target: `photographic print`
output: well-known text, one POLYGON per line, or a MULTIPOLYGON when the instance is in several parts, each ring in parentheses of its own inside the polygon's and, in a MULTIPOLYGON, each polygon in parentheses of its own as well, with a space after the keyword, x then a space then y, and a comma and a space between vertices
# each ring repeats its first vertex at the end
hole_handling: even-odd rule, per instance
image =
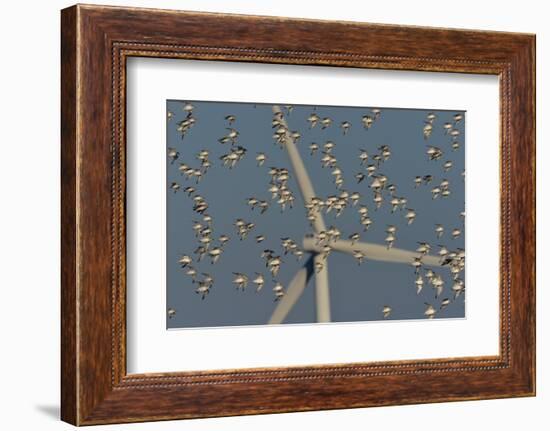
POLYGON ((360 107, 168 100, 166 137, 167 159, 167 268, 167 329, 250 325, 380 321, 414 319, 465 318, 465 112, 433 109, 410 109, 379 107, 360 107))

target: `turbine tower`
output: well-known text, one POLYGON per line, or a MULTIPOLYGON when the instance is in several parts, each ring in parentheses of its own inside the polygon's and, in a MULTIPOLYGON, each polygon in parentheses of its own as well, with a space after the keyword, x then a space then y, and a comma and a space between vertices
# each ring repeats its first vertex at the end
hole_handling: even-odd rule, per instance
MULTIPOLYGON (((314 273, 315 279, 316 313, 317 322, 331 322, 329 281, 328 274, 328 257, 324 258, 322 254, 320 245, 311 237, 303 237, 303 249, 311 253, 311 255, 304 265, 295 275, 289 284, 286 293, 279 302, 268 321, 269 325, 282 323, 303 292, 310 278, 314 273), (317 261, 322 263, 319 270, 315 271, 317 261)), ((365 258, 378 261, 409 264, 418 256, 417 252, 400 249, 388 249, 383 245, 367 242, 354 242, 343 240, 337 240, 331 243, 332 250, 351 255, 356 251, 362 252, 365 258)), ((311 202, 316 195, 312 184, 300 154, 289 134, 289 130, 283 113, 278 105, 273 105, 273 112, 281 118, 280 122, 285 130, 284 139, 284 144, 303 199, 304 204, 311 202)), ((321 211, 317 211, 312 224, 315 234, 326 231, 326 226, 321 211)), ((422 259, 422 265, 437 267, 442 265, 437 256, 425 255, 422 259)))

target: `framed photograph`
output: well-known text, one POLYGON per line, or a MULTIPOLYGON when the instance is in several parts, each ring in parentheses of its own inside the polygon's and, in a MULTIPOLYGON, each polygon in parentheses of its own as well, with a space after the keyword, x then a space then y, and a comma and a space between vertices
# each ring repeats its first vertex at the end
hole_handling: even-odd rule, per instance
POLYGON ((81 5, 62 10, 62 420, 82 425, 528 396, 535 395, 535 35, 81 5))

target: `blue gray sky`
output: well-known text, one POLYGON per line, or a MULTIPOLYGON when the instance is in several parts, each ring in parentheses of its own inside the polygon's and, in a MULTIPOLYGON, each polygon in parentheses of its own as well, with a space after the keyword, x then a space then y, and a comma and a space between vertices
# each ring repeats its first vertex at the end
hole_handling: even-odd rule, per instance
MULTIPOLYGON (((277 304, 272 289, 274 284, 261 256, 262 249, 271 249, 282 255, 281 238, 288 237, 300 244, 305 234, 312 233, 286 151, 274 143, 272 126, 272 104, 187 101, 167 100, 167 110, 173 116, 167 123, 167 148, 177 148, 180 157, 172 163, 167 157, 167 308, 177 311, 167 322, 167 328, 234 326, 266 324, 277 304), (213 217, 213 238, 226 233, 230 238, 219 261, 213 265, 208 257, 196 263, 197 240, 192 227, 194 221, 201 221, 201 216, 193 211, 193 200, 182 189, 191 185, 210 204, 207 213, 213 217), (269 167, 287 168, 292 172, 288 185, 296 197, 295 206, 282 212, 269 193, 269 167), (221 144, 217 141, 228 133, 226 115, 237 117, 232 127, 239 131, 237 144, 247 149, 246 156, 232 169, 223 166, 220 157, 229 152, 231 144, 221 144), (192 256, 198 273, 208 273, 216 280, 204 301, 195 291, 197 286, 179 265, 178 258, 185 254, 192 256), (201 165, 195 154, 204 149, 208 150, 212 166, 198 183, 181 175, 178 169, 181 162, 197 168, 201 165), (235 272, 246 273, 251 281, 256 271, 265 274, 266 284, 259 293, 251 282, 244 291, 237 290, 232 282, 235 272), (191 102, 196 123, 183 137, 177 130, 177 124, 187 116, 182 105, 191 102), (256 228, 241 242, 232 223, 238 218, 254 223, 256 228), (251 210, 246 201, 250 196, 269 201, 272 205, 264 215, 251 210), (266 153, 268 160, 259 168, 255 159, 258 152, 266 153), (262 233, 266 238, 264 242, 257 244, 254 237, 262 233), (177 193, 169 187, 174 181, 182 187, 177 193)), ((464 211, 465 191, 462 173, 465 167, 464 146, 465 119, 453 126, 461 132, 458 141, 461 147, 453 152, 450 137, 444 133, 443 123, 453 122, 454 110, 381 108, 381 114, 369 130, 364 129, 360 119, 365 115, 372 115, 370 107, 350 107, 293 105, 294 109, 284 116, 290 129, 302 135, 297 145, 318 197, 338 194, 329 169, 321 166, 321 150, 310 156, 309 143, 316 142, 321 148, 327 140, 335 143, 334 153, 343 172, 345 191, 361 193, 360 204, 367 205, 373 224, 367 232, 362 232, 356 207, 349 206, 338 218, 333 212, 324 215, 325 223, 340 228, 344 240, 351 233, 360 232, 362 241, 384 244, 387 225, 395 225, 398 230, 394 247, 415 251, 421 241, 429 242, 435 254, 443 244, 450 249, 464 248, 464 225, 460 213, 464 211), (402 210, 392 212, 387 191, 381 209, 375 210, 368 178, 358 184, 353 175, 365 171, 358 161, 359 149, 365 149, 372 157, 381 145, 389 145, 392 154, 377 170, 397 187, 396 195, 407 198, 407 206, 418 213, 415 222, 408 226, 402 210), (323 131, 319 125, 310 130, 307 118, 314 110, 321 117, 330 117, 334 124, 323 131), (450 182, 451 196, 432 200, 431 189, 444 179, 450 182), (432 135, 427 141, 422 135, 427 113, 436 114, 432 135), (445 152, 440 160, 430 161, 426 153, 427 145, 437 146, 445 152), (415 188, 414 177, 433 175, 433 183, 415 188), (434 231, 436 223, 444 226, 445 234, 438 240, 434 231), (345 136, 339 126, 344 120, 353 125, 345 136), (451 236, 452 228, 460 228, 463 235, 453 240, 451 236), (443 162, 453 161, 453 167, 446 173, 443 169, 443 162)), ((461 318, 465 316, 465 295, 461 296, 439 311, 443 298, 453 299, 449 269, 438 270, 445 280, 444 292, 438 299, 425 279, 424 289, 417 295, 414 282, 416 277, 413 267, 407 264, 364 261, 361 265, 350 255, 333 252, 328 258, 332 321, 343 322, 383 320, 382 308, 387 304, 393 309, 388 319, 424 319, 425 302, 439 309, 436 318, 461 318)), ((312 279, 284 323, 311 323, 316 321, 314 280, 312 279)), ((307 259, 307 253, 301 261, 290 255, 286 255, 276 280, 286 286, 307 259)))

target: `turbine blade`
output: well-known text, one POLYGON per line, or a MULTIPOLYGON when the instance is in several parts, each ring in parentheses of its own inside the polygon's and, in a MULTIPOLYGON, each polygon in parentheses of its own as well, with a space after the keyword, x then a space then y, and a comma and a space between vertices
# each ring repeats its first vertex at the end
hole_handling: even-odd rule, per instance
POLYGON ((282 323, 298 300, 305 288, 313 272, 313 257, 312 255, 304 265, 296 274, 289 284, 285 295, 281 298, 273 312, 267 324, 278 324, 282 323))
MULTIPOLYGON (((355 250, 360 251, 364 254, 366 259, 387 262, 411 264, 415 258, 419 257, 421 254, 417 252, 394 248, 388 249, 383 245, 366 242, 356 242, 352 245, 351 241, 347 240, 338 240, 330 243, 333 250, 345 253, 352 254, 355 250)), ((311 237, 306 237, 303 241, 303 248, 307 251, 320 253, 321 249, 321 245, 317 244, 315 238, 311 237)), ((437 256, 429 255, 422 256, 422 263, 427 266, 437 267, 442 266, 440 260, 437 256)))

